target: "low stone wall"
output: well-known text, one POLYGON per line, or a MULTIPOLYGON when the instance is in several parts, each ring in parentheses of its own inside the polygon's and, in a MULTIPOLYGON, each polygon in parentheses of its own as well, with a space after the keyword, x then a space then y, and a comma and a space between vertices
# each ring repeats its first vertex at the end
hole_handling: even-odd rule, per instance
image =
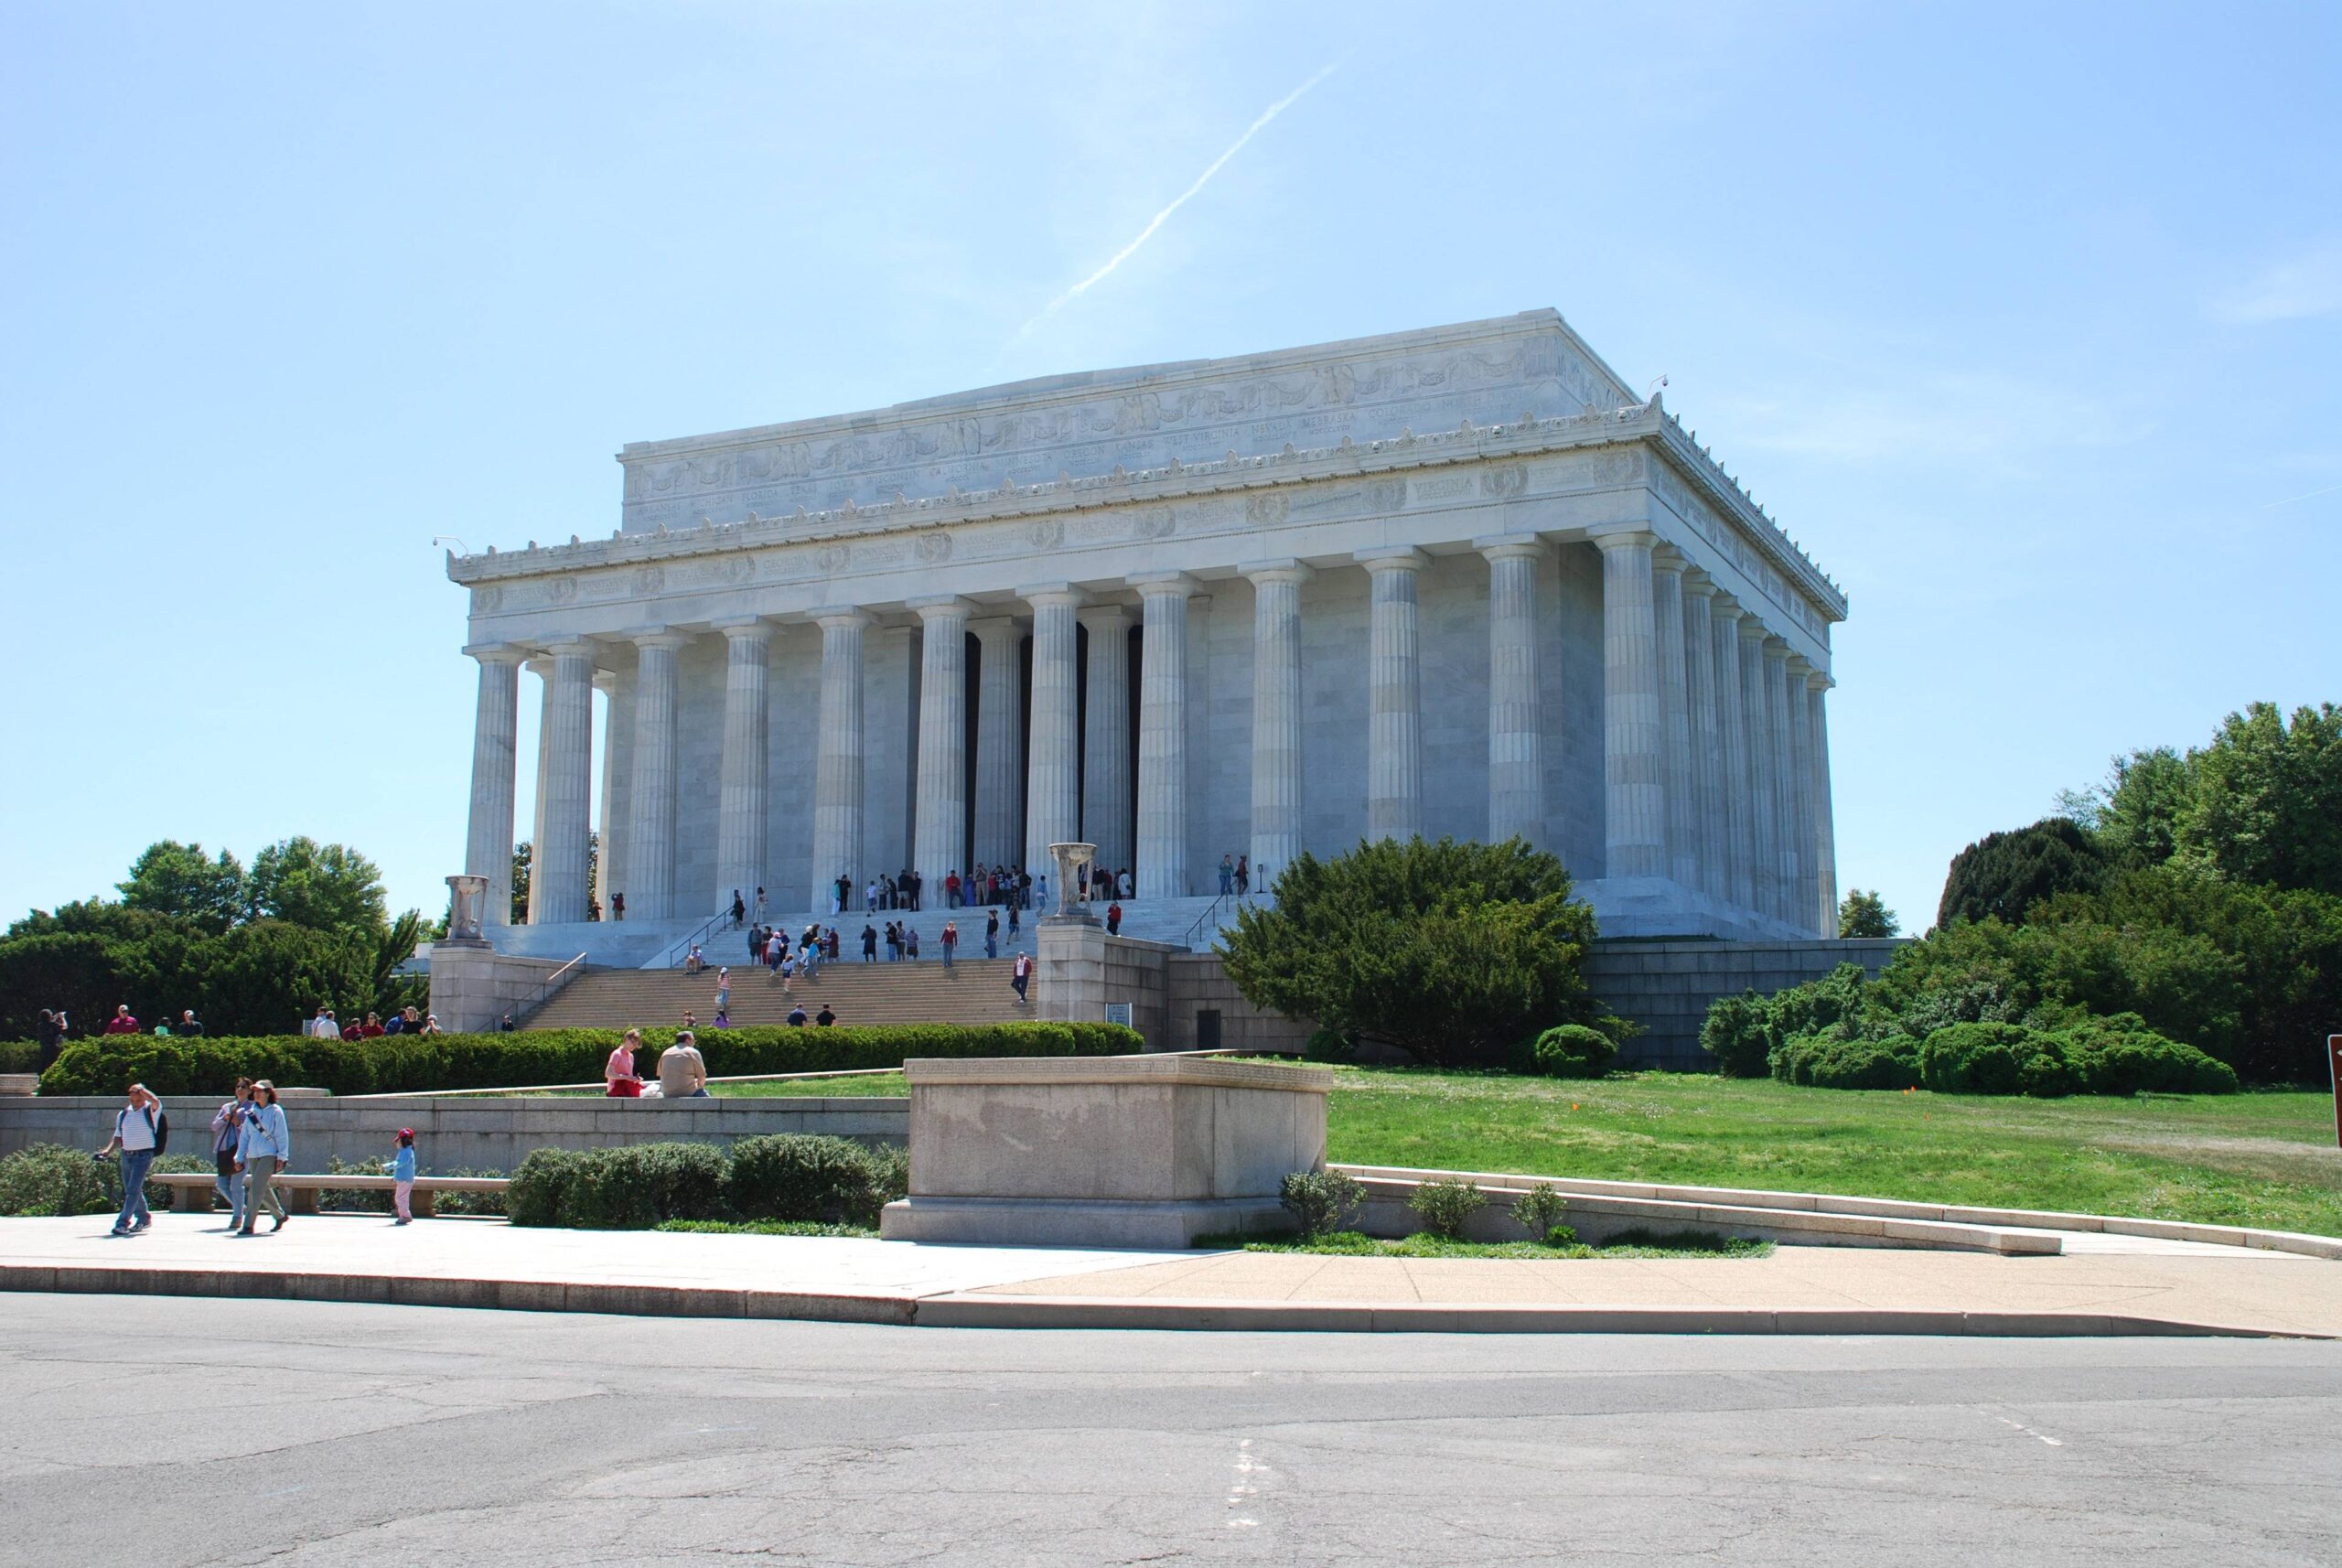
MULTIPOLYGON (((595 1096, 416 1096, 301 1099, 285 1101, 295 1172, 323 1171, 333 1157, 348 1162, 391 1155, 399 1128, 416 1131, 418 1163, 426 1173, 457 1170, 511 1171, 531 1150, 545 1147, 582 1149, 646 1142, 689 1141, 728 1145, 740 1139, 779 1133, 822 1133, 876 1144, 908 1144, 908 1100, 876 1097, 740 1098, 609 1100, 595 1096)), ((0 1156, 38 1142, 97 1148, 123 1101, 114 1097, 66 1097, 0 1101, 0 1156)), ((209 1154, 209 1120, 220 1101, 212 1097, 168 1097, 172 1154, 209 1154)))
POLYGON ((1166 964, 1166 1022, 1162 1036, 1149 1036, 1150 1048, 1176 1051, 1216 1048, 1253 1051, 1301 1053, 1315 1025, 1255 1006, 1241 994, 1218 954, 1182 951, 1170 954, 1166 964))
POLYGON ((1698 1033, 1711 1001, 1752 988, 1763 994, 1820 978, 1842 962, 1857 962, 1875 976, 1904 943, 1899 939, 1780 941, 1636 940, 1597 943, 1586 957, 1584 972, 1591 991, 1617 1014, 1643 1025, 1647 1032, 1626 1045, 1618 1063, 1621 1068, 1709 1071, 1714 1063, 1698 1047, 1698 1033))

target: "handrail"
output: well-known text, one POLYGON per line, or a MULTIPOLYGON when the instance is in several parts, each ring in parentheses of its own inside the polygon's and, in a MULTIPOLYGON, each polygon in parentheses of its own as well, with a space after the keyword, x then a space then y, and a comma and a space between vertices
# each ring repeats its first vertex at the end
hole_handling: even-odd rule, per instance
POLYGON ((1181 945, 1191 950, 1195 949, 1195 942, 1208 923, 1211 923, 1214 929, 1218 929, 1214 917, 1223 902, 1227 901, 1234 896, 1229 893, 1223 893, 1215 897, 1211 904, 1187 929, 1181 945))
POLYGON ((690 947, 709 939, 721 923, 730 918, 730 910, 726 908, 716 913, 688 935, 661 950, 656 962, 643 967, 662 969, 679 967, 687 960, 690 947))
POLYGON ((513 1015, 516 1029, 549 1001, 553 991, 569 972, 583 965, 588 955, 582 951, 545 978, 531 999, 513 1015))

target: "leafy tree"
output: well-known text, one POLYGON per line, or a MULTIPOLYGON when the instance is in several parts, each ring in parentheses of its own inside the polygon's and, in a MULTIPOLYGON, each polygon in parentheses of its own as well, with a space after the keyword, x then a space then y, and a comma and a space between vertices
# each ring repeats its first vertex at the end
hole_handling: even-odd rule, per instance
POLYGON ((247 885, 247 900, 253 918, 274 918, 316 930, 377 936, 386 926, 385 897, 377 866, 362 854, 341 844, 320 844, 306 836, 296 836, 263 849, 253 861, 247 885))
POLYGON ((2193 783, 2189 764, 2172 747, 2142 749, 2113 761, 2107 782, 2099 792, 2094 831, 2110 860, 2133 866, 2160 865, 2170 860, 2178 848, 2179 821, 2192 796, 2193 783))
POLYGON ((1601 1021, 1581 974, 1581 960, 1596 933, 1592 910, 1571 897, 1571 880, 1558 859, 1515 841, 1495 845, 1419 839, 1367 843, 1326 861, 1304 853, 1277 876, 1273 908, 1243 907, 1219 949, 1231 979, 1249 1001, 1347 1034, 1386 1041, 1433 1065, 1500 1060, 1530 1033, 1558 1024, 1601 1021))
POLYGON ((1851 888, 1840 906, 1839 916, 1839 936, 1842 939, 1887 939, 1899 934, 1899 918, 1885 905, 1880 892, 1851 888))
POLYGON ((379 1006, 372 976, 373 946, 359 934, 332 932, 275 919, 261 919, 236 928, 212 942, 199 957, 203 1016, 209 1030, 223 1036, 294 1033, 319 1004, 333 1006, 343 1022, 379 1006))
POLYGON ((510 923, 516 926, 527 924, 532 858, 532 843, 529 841, 521 841, 515 845, 512 857, 510 923))
POLYGON ((2289 726, 2274 704, 2260 703, 2229 716, 2210 746, 2187 757, 2194 789, 2178 819, 2179 853, 2235 881, 2342 895, 2342 709, 2331 704, 2296 709, 2289 726))
POLYGON ((1951 862, 1938 914, 1938 927, 1948 927, 1958 921, 1995 918, 2011 924, 2021 924, 2035 903, 2061 892, 2095 890, 2106 877, 2105 857, 2095 840, 2071 818, 2051 817, 2023 829, 1993 833, 1962 850, 1951 862))
POLYGON ((152 844, 134 862, 126 880, 117 885, 124 907, 188 919, 211 935, 223 931, 242 914, 245 872, 233 854, 223 848, 215 859, 206 859, 201 845, 166 840, 152 844))

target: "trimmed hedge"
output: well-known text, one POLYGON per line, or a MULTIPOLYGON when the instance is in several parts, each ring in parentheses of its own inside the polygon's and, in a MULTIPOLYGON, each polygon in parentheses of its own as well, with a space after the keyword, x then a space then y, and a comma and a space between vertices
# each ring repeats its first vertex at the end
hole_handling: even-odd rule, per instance
POLYGON ((1935 1029, 1922 1041, 1908 1036, 1850 1036, 1843 1026, 1787 1040, 1770 1052, 1770 1073, 1780 1081, 1821 1088, 1896 1090, 1923 1087, 1935 1092, 2054 1098, 2073 1094, 2127 1095, 2139 1092, 2229 1093, 2239 1089, 2234 1069, 2196 1048, 2154 1034, 2133 1014, 2090 1019, 2051 1032, 2003 1022, 1961 1022, 1935 1029))
POLYGON ((907 1191, 908 1161, 899 1149, 873 1150, 843 1138, 803 1134, 784 1134, 744 1140, 728 1153, 712 1144, 677 1142, 641 1144, 586 1151, 533 1150, 514 1173, 506 1196, 510 1219, 517 1226, 643 1230, 671 1220, 757 1219, 875 1224, 879 1207, 907 1191))
POLYGON ((1833 1033, 1799 1036, 1785 1042, 1770 1055, 1772 1075, 1782 1081, 1821 1088, 1900 1090, 1914 1087, 1920 1081, 1919 1043, 1906 1037, 1889 1040, 1843 1038, 1833 1033))
POLYGON ((1615 1041, 1599 1030, 1586 1025, 1566 1024, 1548 1028, 1528 1042, 1526 1069, 1542 1075, 1563 1078, 1601 1078, 1607 1072, 1618 1050, 1615 1041))
MULTIPOLYGON (((605 1061, 624 1033, 618 1029, 570 1029, 426 1036, 390 1036, 357 1042, 298 1036, 177 1038, 135 1035, 97 1036, 70 1043, 41 1079, 42 1093, 113 1095, 138 1080, 158 1094, 226 1094, 240 1076, 350 1094, 493 1088, 600 1080, 605 1061)), ((1144 1050, 1143 1036, 1115 1024, 1016 1023, 977 1026, 938 1024, 846 1028, 771 1026, 695 1031, 711 1076, 892 1068, 911 1058, 1029 1057, 1129 1054, 1144 1050)), ((645 1028, 638 1065, 647 1077, 677 1031, 645 1028)))

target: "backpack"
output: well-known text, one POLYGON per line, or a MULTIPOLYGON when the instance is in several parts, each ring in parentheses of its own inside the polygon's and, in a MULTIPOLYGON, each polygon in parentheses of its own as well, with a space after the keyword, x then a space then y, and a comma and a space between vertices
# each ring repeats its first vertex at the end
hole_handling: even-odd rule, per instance
POLYGON ((167 1153, 169 1133, 169 1123, 167 1109, 158 1104, 153 1112, 144 1112, 154 1136, 153 1156, 158 1160, 167 1153))

